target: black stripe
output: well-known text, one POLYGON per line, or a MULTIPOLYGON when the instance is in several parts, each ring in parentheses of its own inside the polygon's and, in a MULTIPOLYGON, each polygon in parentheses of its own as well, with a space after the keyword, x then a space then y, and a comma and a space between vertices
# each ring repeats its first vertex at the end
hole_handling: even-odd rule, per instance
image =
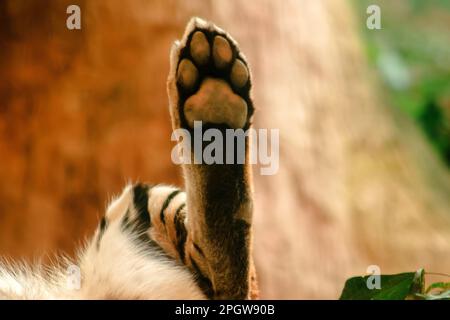
POLYGON ((107 228, 107 222, 105 217, 103 216, 100 223, 100 233, 103 234, 103 231, 104 233, 106 226, 107 228))
POLYGON ((160 216, 160 218, 163 224, 165 224, 165 211, 169 205, 173 198, 181 192, 182 191, 178 189, 170 193, 168 197, 165 200, 161 209, 160 216))
POLYGON ((177 210, 174 216, 174 224, 176 231, 177 244, 176 245, 178 253, 179 253, 180 259, 184 264, 185 260, 185 245, 187 237, 187 233, 186 228, 184 222, 184 215, 185 214, 181 215, 181 211, 185 208, 185 203, 183 203, 177 210))
POLYGON ((206 257, 205 256, 202 249, 194 242, 193 241, 193 245, 194 247, 202 257, 206 257))
POLYGON ((130 211, 128 208, 125 214, 121 223, 122 229, 122 230, 126 230, 131 228, 131 223, 129 219, 130 219, 129 214, 130 216, 130 211))
POLYGON ((206 296, 210 299, 212 299, 214 295, 214 293, 211 280, 206 276, 202 273, 198 265, 193 258, 189 256, 192 266, 197 277, 197 282, 200 288, 206 296))
POLYGON ((96 245, 98 250, 100 243, 101 239, 107 226, 107 222, 105 217, 103 216, 100 222, 99 228, 99 232, 96 245))
POLYGON ((184 208, 186 204, 187 203, 182 203, 176 211, 175 215, 174 216, 174 224, 175 222, 175 221, 181 212, 184 208))
POLYGON ((143 229, 147 229, 151 227, 151 220, 150 215, 148 209, 148 196, 149 186, 144 184, 136 184, 133 188, 133 198, 134 206, 136 210, 137 214, 137 218, 139 219, 139 223, 143 229))

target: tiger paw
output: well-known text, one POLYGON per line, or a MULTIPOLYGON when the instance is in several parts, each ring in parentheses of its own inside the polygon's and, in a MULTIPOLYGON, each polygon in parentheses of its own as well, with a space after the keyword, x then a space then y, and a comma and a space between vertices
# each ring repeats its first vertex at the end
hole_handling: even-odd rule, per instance
POLYGON ((248 127, 250 118, 253 112, 253 106, 249 95, 251 86, 250 72, 246 61, 239 49, 236 42, 227 34, 219 28, 198 18, 194 18, 189 25, 185 36, 182 40, 177 61, 176 74, 176 87, 178 91, 179 101, 178 109, 182 126, 192 128, 194 127, 194 121, 198 121, 215 126, 220 125, 235 129, 248 127))

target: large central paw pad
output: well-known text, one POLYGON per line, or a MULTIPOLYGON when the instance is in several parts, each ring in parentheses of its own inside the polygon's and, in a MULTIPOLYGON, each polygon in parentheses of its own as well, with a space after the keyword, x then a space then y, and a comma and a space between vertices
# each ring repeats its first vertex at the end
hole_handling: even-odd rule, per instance
POLYGON ((185 47, 180 50, 179 62, 176 75, 178 88, 180 95, 180 110, 184 115, 184 120, 189 127, 193 128, 195 121, 202 121, 206 123, 217 125, 222 124, 235 129, 244 127, 248 124, 252 108, 251 101, 249 97, 250 83, 250 74, 245 60, 234 41, 217 27, 208 24, 207 28, 197 26, 187 36, 185 47))

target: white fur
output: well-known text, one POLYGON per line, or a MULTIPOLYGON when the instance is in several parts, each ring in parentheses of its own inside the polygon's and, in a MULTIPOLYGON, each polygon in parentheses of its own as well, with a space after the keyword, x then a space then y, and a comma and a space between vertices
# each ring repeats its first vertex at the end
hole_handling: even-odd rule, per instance
POLYGON ((68 283, 67 267, 71 264, 69 260, 63 258, 60 265, 49 270, 45 270, 41 267, 18 266, 5 263, 0 264, 0 299, 201 299, 205 298, 195 282, 193 276, 184 266, 178 265, 176 261, 163 256, 159 251, 145 245, 136 240, 137 236, 121 228, 121 218, 132 205, 131 187, 127 187, 119 198, 115 199, 107 209, 107 216, 112 218, 104 232, 98 247, 97 242, 98 230, 74 264, 80 268, 81 274, 81 287, 77 289, 71 288, 68 283))

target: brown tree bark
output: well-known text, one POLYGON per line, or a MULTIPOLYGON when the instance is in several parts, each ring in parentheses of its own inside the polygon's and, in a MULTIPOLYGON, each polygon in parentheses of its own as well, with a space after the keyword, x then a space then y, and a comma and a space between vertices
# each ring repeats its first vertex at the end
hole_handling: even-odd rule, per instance
POLYGON ((379 264, 383 273, 410 271, 420 267, 437 272, 450 271, 450 174, 434 155, 420 133, 404 116, 385 104, 377 92, 377 84, 369 74, 359 40, 353 14, 347 2, 334 0, 276 1, 131 1, 78 1, 82 11, 82 31, 70 31, 65 28, 65 9, 73 1, 1 1, 0 6, 0 155, 0 254, 28 258, 56 250, 73 251, 76 245, 93 230, 109 196, 118 192, 128 179, 181 184, 179 172, 170 160, 170 129, 165 84, 168 68, 168 53, 172 41, 180 37, 188 18, 195 15, 211 20, 231 33, 241 45, 253 70, 257 128, 280 128, 280 170, 275 176, 261 176, 255 170, 255 194, 256 200, 254 248, 262 298, 337 298, 347 277, 365 272, 368 265, 379 264))

